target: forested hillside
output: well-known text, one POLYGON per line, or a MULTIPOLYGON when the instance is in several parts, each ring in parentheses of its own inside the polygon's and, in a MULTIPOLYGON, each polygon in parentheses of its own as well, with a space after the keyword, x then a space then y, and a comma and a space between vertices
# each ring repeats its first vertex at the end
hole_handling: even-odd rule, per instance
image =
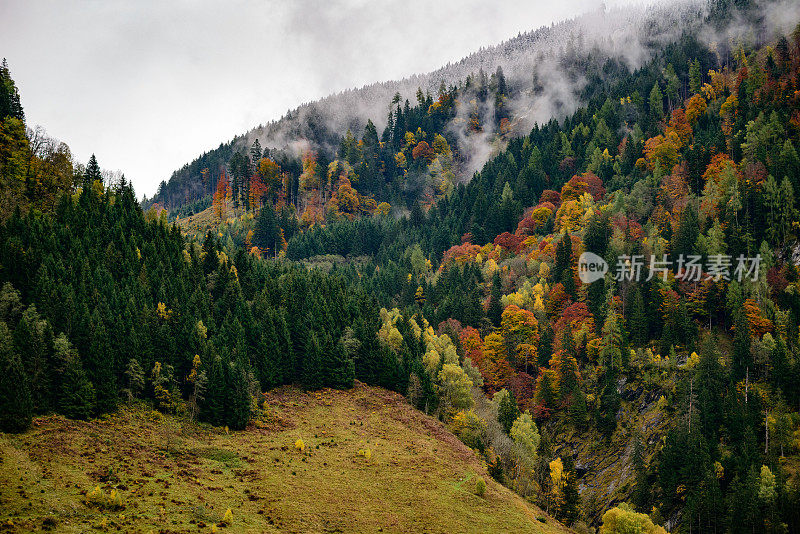
MULTIPOLYGON (((314 152, 321 163, 321 181, 326 181, 327 165, 334 159, 344 157, 340 148, 344 138, 352 136, 366 145, 368 159, 376 159, 377 165, 355 171, 363 180, 353 184, 359 193, 388 202, 406 211, 416 197, 417 174, 395 160, 399 141, 381 150, 372 134, 376 128, 382 143, 386 142, 385 128, 402 143, 405 131, 416 133, 418 126, 431 137, 425 140, 429 146, 437 133, 443 135, 453 150, 452 181, 465 182, 490 156, 502 147, 508 134, 526 135, 534 124, 569 115, 586 99, 583 89, 586 82, 595 79, 611 79, 619 69, 636 69, 661 47, 678 39, 676 28, 698 28, 702 23, 702 3, 692 0, 652 6, 600 9, 554 25, 519 35, 497 45, 480 50, 437 71, 350 90, 302 105, 278 120, 260 126, 209 151, 173 173, 150 201, 174 211, 185 206, 195 212, 209 205, 221 177, 246 190, 252 175, 257 173, 262 156, 276 162, 296 183, 285 188, 301 214, 304 207, 294 201, 304 153, 314 152), (414 178, 409 196, 396 194, 410 189, 402 178, 410 172, 414 178), (438 101, 430 120, 423 120, 433 102, 438 101), (409 108, 419 105, 421 112, 408 116, 409 108), (247 157, 247 162, 234 158, 236 152, 247 157), (259 153, 255 155, 252 148, 256 141, 259 153), (502 80, 495 77, 499 68, 503 75, 502 80)), ((331 178, 334 189, 340 171, 331 178)), ((352 160, 352 149, 346 159, 352 160)))
MULTIPOLYGON (((129 182, 105 179, 94 156, 84 168, 73 161, 68 148, 29 130, 8 67, 3 64, 0 151, 2 202, 0 209, 0 426, 7 432, 25 431, 35 415, 54 413, 81 420, 113 412, 121 405, 144 403, 162 412, 235 430, 254 426, 271 410, 262 393, 290 383, 310 391, 351 388, 356 380, 396 391, 418 410, 436 417, 486 464, 487 474, 578 531, 629 532, 728 532, 800 532, 800 218, 800 15, 784 3, 712 2, 684 24, 682 34, 654 41, 633 65, 599 47, 568 49, 558 56, 564 76, 581 78, 573 103, 529 126, 517 103, 522 90, 550 97, 546 84, 523 89, 502 66, 441 84, 434 96, 420 88, 413 105, 399 96, 389 100, 387 121, 367 119, 362 133, 331 134, 332 152, 317 137, 298 152, 236 141, 200 158, 173 185, 184 197, 161 193, 144 212, 129 182)), ((690 13, 676 7, 677 21, 690 13)))
MULTIPOLYGON (((620 78, 569 119, 535 128, 529 136, 514 140, 471 181, 425 213, 421 210, 398 222, 383 220, 335 223, 296 235, 288 244, 287 256, 298 259, 320 254, 371 254, 371 258, 348 269, 377 295, 410 314, 420 312, 458 341, 465 356, 480 370, 484 390, 500 403, 509 395, 514 410, 529 410, 558 455, 575 455, 582 476, 585 511, 596 522, 612 503, 628 498, 640 510, 678 530, 768 531, 797 528, 798 381, 800 377, 796 256, 798 164, 798 62, 800 31, 759 46, 740 45, 727 60, 687 36, 639 71, 620 78), (606 259, 610 269, 606 277, 588 284, 580 281, 577 259, 586 250, 606 259), (596 485, 595 466, 611 472, 612 487, 596 485)), ((451 426, 492 460, 498 447, 479 404, 463 403, 451 426)), ((567 488, 551 476, 563 468, 542 462, 533 471, 540 503, 569 523, 567 488)), ((505 463, 505 478, 520 463, 505 463)))

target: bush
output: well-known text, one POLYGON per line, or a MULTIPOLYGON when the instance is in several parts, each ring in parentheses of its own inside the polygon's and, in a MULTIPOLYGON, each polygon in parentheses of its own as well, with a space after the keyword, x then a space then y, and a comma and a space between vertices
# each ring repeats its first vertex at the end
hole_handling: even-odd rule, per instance
POLYGON ((476 483, 475 490, 475 494, 480 497, 484 497, 486 490, 486 484, 483 478, 482 477, 478 477, 476 483))
POLYGON ((232 509, 228 508, 225 513, 221 521, 220 522, 220 526, 229 526, 232 524, 233 520, 232 509))
POLYGON ((87 493, 85 501, 87 506, 94 507, 103 510, 117 511, 125 508, 121 496, 116 489, 112 489, 110 493, 106 494, 98 485, 93 490, 87 493))

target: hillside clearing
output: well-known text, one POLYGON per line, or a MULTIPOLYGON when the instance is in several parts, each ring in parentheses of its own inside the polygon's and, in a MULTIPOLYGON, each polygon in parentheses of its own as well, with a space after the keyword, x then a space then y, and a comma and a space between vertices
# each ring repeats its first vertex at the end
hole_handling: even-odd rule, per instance
POLYGON ((268 408, 247 431, 231 433, 139 407, 122 409, 115 415, 87 422, 73 421, 57 416, 39 417, 31 430, 21 435, 0 434, 0 529, 13 532, 56 530, 62 532, 86 532, 89 528, 112 531, 207 532, 222 521, 227 509, 232 511, 231 532, 560 532, 565 530, 540 510, 490 479, 477 457, 437 421, 412 409, 400 395, 359 384, 351 390, 304 393, 292 388, 282 388, 264 396, 268 408), (488 483, 484 499, 473 494, 478 476, 488 483), (122 504, 110 502, 113 489, 122 504), (94 504, 86 504, 92 491, 94 504))

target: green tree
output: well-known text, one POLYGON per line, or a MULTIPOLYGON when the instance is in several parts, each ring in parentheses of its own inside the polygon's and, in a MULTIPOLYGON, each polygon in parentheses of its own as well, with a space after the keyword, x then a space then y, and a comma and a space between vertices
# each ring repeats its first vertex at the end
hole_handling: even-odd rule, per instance
POLYGON ((347 389, 352 387, 355 376, 355 371, 354 362, 341 339, 334 342, 330 335, 326 334, 324 346, 325 348, 322 360, 322 368, 324 376, 323 381, 326 386, 342 389, 347 389))
POLYGON ((659 86, 657 82, 650 91, 649 102, 650 118, 655 122, 659 122, 664 118, 663 95, 659 86))
POLYGON ((697 94, 700 92, 702 83, 702 77, 699 60, 695 59, 689 62, 689 82, 690 90, 692 94, 697 94))
POLYGON ((73 348, 66 336, 62 333, 57 336, 54 342, 55 359, 59 368, 60 382, 59 400, 58 404, 59 412, 70 418, 77 419, 88 419, 95 411, 95 390, 84 369, 79 355, 73 348))
POLYGON ((98 181, 102 184, 103 180, 101 170, 94 154, 92 154, 86 167, 84 174, 84 183, 83 185, 84 189, 90 188, 94 183, 98 181))
POLYGON ((301 381, 304 388, 308 390, 316 390, 323 386, 322 365, 322 350, 317 335, 313 332, 308 332, 304 358, 301 363, 302 367, 301 381))
POLYGON ((0 122, 9 117, 16 119, 23 123, 26 121, 20 99, 19 92, 11 76, 7 61, 4 57, 0 68, 0 122))
POLYGON ((501 425, 506 433, 509 433, 514 422, 519 416, 520 412, 513 394, 504 388, 496 393, 495 392, 494 401, 498 403, 498 421, 501 425))
POLYGON ((577 474, 575 468, 574 461, 570 455, 565 455, 563 459, 563 467, 564 479, 563 496, 558 511, 558 518, 566 525, 572 525, 579 519, 581 503, 580 495, 578 491, 577 474))
POLYGON ((513 440, 515 445, 522 454, 525 463, 530 466, 535 463, 541 438, 535 423, 530 414, 527 412, 518 416, 514 422, 510 430, 510 435, 513 440))
POLYGON ((19 356, 15 350, 10 330, 4 322, 0 322, 0 429, 4 432, 21 432, 27 429, 31 424, 33 411, 33 405, 31 397, 29 377, 25 371, 19 356))

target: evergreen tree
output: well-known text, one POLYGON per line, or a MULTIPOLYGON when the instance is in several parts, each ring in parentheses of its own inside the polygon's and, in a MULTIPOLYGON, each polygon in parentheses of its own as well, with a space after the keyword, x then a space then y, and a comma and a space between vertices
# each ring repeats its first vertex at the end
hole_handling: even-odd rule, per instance
POLYGON ((266 203, 259 211, 255 221, 253 240, 254 244, 265 250, 269 250, 271 256, 277 256, 277 250, 279 246, 281 237, 280 228, 271 204, 266 203))
POLYGON ((692 94, 697 94, 700 92, 702 83, 702 77, 699 60, 695 59, 689 62, 689 82, 690 90, 692 94))
POLYGON ((102 175, 98 162, 94 154, 92 154, 86 167, 84 175, 84 189, 89 189, 96 181, 103 182, 102 175))
POLYGON ((54 341, 55 358, 58 363, 60 379, 60 386, 58 406, 59 412, 70 418, 79 419, 87 419, 95 413, 95 390, 84 369, 80 358, 64 334, 60 334, 54 341))
POLYGON ((4 322, 0 322, 0 429, 4 432, 21 432, 27 429, 31 424, 33 411, 33 405, 31 397, 29 377, 25 371, 19 356, 15 350, 10 330, 4 322))
POLYGON ((648 329, 647 318, 643 298, 640 290, 638 284, 633 290, 630 308, 630 319, 628 322, 628 327, 633 345, 638 346, 642 346, 648 341, 648 329))
POLYGON ((48 322, 42 319, 38 313, 35 305, 31 305, 24 312, 14 331, 14 343, 18 353, 25 356, 24 365, 26 374, 29 378, 34 409, 38 413, 45 413, 50 408, 52 391, 51 380, 53 376, 52 361, 52 350, 53 342, 52 331, 48 322))
POLYGON ((325 334, 323 345, 322 362, 322 381, 325 386, 342 389, 347 389, 352 387, 355 376, 354 362, 350 357, 341 340, 334 342, 329 334, 325 334))
POLYGON ((301 381, 303 387, 308 390, 316 390, 323 386, 322 363, 322 349, 315 333, 312 331, 307 334, 307 339, 304 356, 301 364, 302 368, 301 381))
POLYGON ((250 393, 250 382, 246 368, 242 363, 232 362, 227 365, 227 376, 226 393, 227 391, 226 405, 225 424, 230 428, 236 430, 244 429, 249 421, 251 415, 252 403, 252 399, 250 393))
POLYGON ((641 435, 637 433, 634 438, 634 443, 632 459, 634 474, 634 487, 631 496, 632 503, 637 510, 646 510, 646 506, 649 500, 650 490, 647 479, 647 473, 644 456, 644 446, 642 442, 641 435))
POLYGON ((664 118, 663 95, 657 82, 651 90, 649 98, 649 103, 650 117, 652 121, 657 123, 664 118))
POLYGON ((256 139, 251 146, 250 153, 251 166, 255 169, 257 168, 258 164, 262 157, 262 150, 261 145, 258 139, 256 139))
POLYGON ((617 425, 616 416, 620 406, 621 400, 617 387, 617 372, 612 368, 607 368, 603 374, 599 385, 600 389, 600 401, 597 419, 597 426, 600 431, 607 434, 613 433, 617 425))
POLYGON ((10 74, 9 68, 6 60, 4 57, 0 68, 0 123, 7 117, 15 118, 24 124, 25 118, 22 106, 20 100, 19 92, 10 74))
POLYGON ((99 413, 108 413, 113 411, 116 407, 117 396, 116 381, 114 370, 114 355, 111 349, 105 326, 97 311, 92 317, 92 321, 89 350, 86 357, 87 368, 96 393, 96 407, 99 413))
POLYGON ((225 418, 225 402, 226 380, 225 371, 221 357, 215 355, 206 367, 206 372, 208 379, 207 392, 203 401, 200 405, 200 419, 214 425, 223 425, 225 418))
POLYGON ((501 425, 506 433, 509 433, 514 422, 520 414, 520 411, 513 393, 505 390, 506 394, 500 396, 500 401, 498 405, 498 421, 501 425))
POLYGON ((732 359, 732 374, 735 379, 745 378, 748 371, 752 371, 751 340, 749 326, 745 312, 740 309, 736 314, 734 327, 735 331, 734 337, 732 359))
POLYGON ((565 480, 563 490, 563 496, 558 511, 558 518, 566 525, 573 525, 577 520, 580 513, 581 500, 578 490, 577 475, 575 470, 574 461, 570 455, 563 456, 563 472, 565 480))

